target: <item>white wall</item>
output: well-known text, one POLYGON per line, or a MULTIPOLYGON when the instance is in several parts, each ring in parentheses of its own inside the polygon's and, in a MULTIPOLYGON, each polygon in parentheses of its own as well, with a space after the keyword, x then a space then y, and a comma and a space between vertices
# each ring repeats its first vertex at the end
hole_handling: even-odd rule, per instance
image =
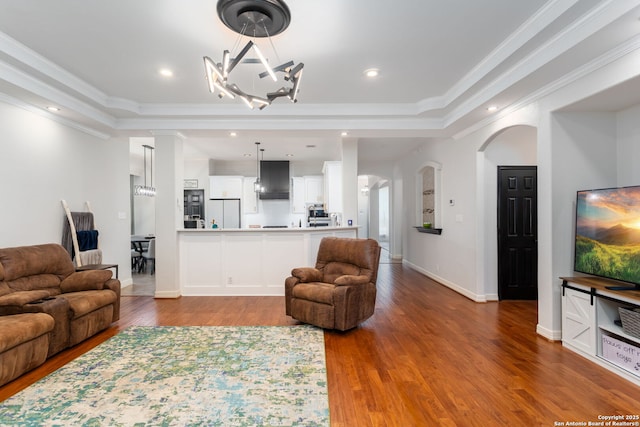
POLYGON ((472 140, 454 140, 450 139, 426 144, 401 162, 402 188, 403 257, 407 264, 470 297, 476 300, 475 281, 476 272, 475 259, 476 228, 475 223, 475 146, 472 140), (427 164, 442 164, 440 194, 435 196, 440 199, 441 221, 440 226, 443 230, 441 235, 421 233, 413 228, 416 223, 416 212, 421 199, 418 195, 416 174, 427 164), (454 206, 449 205, 448 200, 454 200, 454 206))
POLYGON ((42 116, 0 102, 0 171, 1 193, 4 206, 0 213, 0 246, 4 247, 61 242, 64 213, 60 200, 65 199, 72 210, 84 210, 84 202, 90 200, 100 234, 99 240, 105 262, 120 264, 121 278, 131 277, 123 266, 128 266, 130 262, 129 223, 129 152, 128 141, 124 139, 105 140, 74 130, 42 116))

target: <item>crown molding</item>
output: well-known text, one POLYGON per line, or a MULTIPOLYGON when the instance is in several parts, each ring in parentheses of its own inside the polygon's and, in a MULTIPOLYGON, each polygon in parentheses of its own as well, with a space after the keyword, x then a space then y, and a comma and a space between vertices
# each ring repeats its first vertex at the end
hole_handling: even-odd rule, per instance
POLYGON ((76 121, 67 119, 58 115, 36 106, 24 102, 16 98, 0 92, 0 101, 9 104, 53 121, 95 137, 105 140, 109 139, 112 135, 100 131, 96 129, 82 125, 76 121))
POLYGON ((93 86, 36 52, 4 33, 0 31, 0 51, 32 69, 46 75, 55 81, 75 91, 100 105, 105 105, 108 96, 93 86))
POLYGON ((549 95, 609 65, 631 53, 640 50, 640 34, 615 48, 596 58, 583 66, 568 73, 551 83, 527 95, 498 113, 477 122, 452 137, 458 139, 472 133, 517 111, 540 100, 549 95))
MULTIPOLYGON (((0 79, 84 117, 92 122, 114 130, 189 129, 226 129, 231 126, 238 129, 307 129, 316 127, 322 129, 403 129, 433 131, 448 128, 499 94, 530 76, 541 68, 638 5, 638 0, 607 0, 600 3, 491 81, 485 83, 472 93, 470 92, 497 67, 579 2, 579 0, 551 0, 521 26, 443 95, 424 99, 414 103, 376 104, 316 104, 274 105, 263 111, 250 110, 239 104, 159 104, 139 103, 130 99, 111 97, 0 31, 0 52, 24 66, 21 70, 8 62, 0 61, 0 79), (125 111, 136 116, 131 118, 117 118, 115 110, 125 111), (444 111, 456 102, 460 104, 449 111, 444 111), (42 79, 39 74, 48 76, 42 79)), ((503 111, 511 111, 537 99, 553 88, 569 84, 585 74, 607 64, 630 49, 637 49, 636 41, 606 54, 573 72, 505 107, 503 111)), ((104 137, 105 133, 81 123, 49 113, 38 107, 5 95, 2 100, 40 114, 96 136, 104 137)), ((471 126, 475 126, 496 118, 488 118, 471 126)))
MULTIPOLYGON (((440 102, 443 108, 449 105, 462 96, 488 74, 531 40, 545 28, 560 17, 564 13, 580 0, 555 0, 549 2, 541 9, 524 23, 495 49, 442 96, 440 102)), ((426 100, 420 102, 421 106, 426 100)))
MULTIPOLYGON (((443 117, 444 126, 448 127, 505 90, 521 81, 581 42, 591 35, 619 18, 633 8, 637 6, 637 2, 610 0, 600 5, 569 26, 532 52, 468 98, 455 109, 443 117)), ((636 43, 633 39, 611 50, 585 65, 565 75, 559 79, 533 93, 534 94, 545 93, 548 86, 567 85, 589 72, 597 69, 620 57, 621 52, 627 52, 636 48, 636 43)), ((525 99, 531 99, 533 95, 528 95, 525 99)), ((517 104, 523 104, 521 99, 517 104)), ((535 94, 536 100, 540 96, 535 94)))

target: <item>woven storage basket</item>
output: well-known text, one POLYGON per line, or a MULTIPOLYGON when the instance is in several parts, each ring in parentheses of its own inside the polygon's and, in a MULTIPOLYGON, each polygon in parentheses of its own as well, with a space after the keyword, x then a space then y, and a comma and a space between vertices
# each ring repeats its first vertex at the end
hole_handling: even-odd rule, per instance
POLYGON ((630 309, 622 307, 618 307, 623 329, 626 333, 630 335, 635 337, 640 338, 640 308, 630 309))

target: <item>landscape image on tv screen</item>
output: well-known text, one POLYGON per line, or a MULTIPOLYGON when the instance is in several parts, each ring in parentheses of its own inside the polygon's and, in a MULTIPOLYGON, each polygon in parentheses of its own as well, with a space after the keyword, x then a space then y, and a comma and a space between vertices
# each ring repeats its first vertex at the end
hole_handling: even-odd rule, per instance
POLYGON ((576 214, 575 271, 633 283, 640 287, 640 186, 608 189, 581 191, 577 192, 576 214))

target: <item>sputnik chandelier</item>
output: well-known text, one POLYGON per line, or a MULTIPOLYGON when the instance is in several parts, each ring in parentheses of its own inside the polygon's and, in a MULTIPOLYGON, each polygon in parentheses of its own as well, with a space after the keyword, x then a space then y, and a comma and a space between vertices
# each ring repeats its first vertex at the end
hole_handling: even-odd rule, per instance
MULTIPOLYGON (((253 40, 249 40, 242 50, 232 59, 230 50, 224 50, 221 62, 217 63, 207 56, 203 57, 209 89, 211 93, 217 93, 219 98, 228 97, 232 99, 239 98, 252 109, 256 106, 262 109, 269 105, 277 98, 286 97, 292 102, 296 103, 304 64, 291 61, 272 67, 253 40), (278 81, 276 73, 283 73, 284 80, 291 83, 290 87, 282 87, 263 96, 259 96, 248 93, 239 88, 237 84, 232 82, 230 74, 240 62, 247 63, 259 63, 264 67, 264 71, 258 74, 259 79, 270 77, 274 82, 278 81), (251 58, 243 59, 251 49, 258 58, 251 58)), ((271 37, 282 32, 288 27, 291 18, 289 10, 283 0, 219 0, 217 6, 218 15, 223 23, 242 37, 268 38, 272 46, 271 37)))

